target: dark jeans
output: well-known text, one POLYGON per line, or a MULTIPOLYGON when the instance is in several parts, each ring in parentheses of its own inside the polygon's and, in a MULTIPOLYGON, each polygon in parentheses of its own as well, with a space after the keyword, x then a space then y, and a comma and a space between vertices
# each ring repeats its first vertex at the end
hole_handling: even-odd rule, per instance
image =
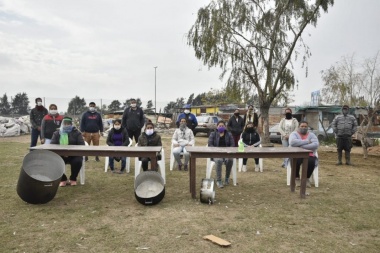
POLYGON ((234 140, 234 146, 237 147, 238 147, 238 143, 240 139, 240 134, 236 135, 232 134, 232 136, 234 140))
POLYGON ((342 150, 345 150, 345 152, 350 152, 352 147, 352 140, 351 136, 349 137, 337 137, 336 140, 337 148, 338 152, 342 152, 342 150))
MULTIPOLYGON (((243 165, 246 165, 247 163, 248 158, 243 158, 243 165)), ((256 166, 258 163, 259 165, 259 158, 254 158, 256 166)))
MULTIPOLYGON (((313 172, 315 167, 316 158, 314 155, 313 157, 309 156, 308 161, 308 166, 307 175, 307 179, 308 177, 309 179, 313 172)), ((298 160, 297 158, 296 169, 296 178, 300 178, 300 169, 303 162, 303 158, 299 158, 298 160)))
POLYGON ((37 143, 39 137, 41 139, 40 135, 40 131, 36 130, 38 129, 32 128, 31 133, 31 142, 30 147, 34 147, 38 144, 37 143))
MULTIPOLYGON (((121 157, 121 170, 124 170, 126 167, 126 157, 121 157)), ((114 167, 114 159, 115 161, 114 157, 109 157, 109 166, 113 171, 114 167)))
MULTIPOLYGON (((70 179, 72 181, 76 181, 76 179, 79 173, 81 168, 82 168, 83 158, 82 156, 70 156, 68 157, 62 157, 63 161, 64 159, 65 164, 70 164, 71 168, 71 172, 70 179)), ((64 173, 60 181, 66 181, 67 179, 67 177, 64 173)))
MULTIPOLYGON (((142 167, 143 171, 147 171, 148 169, 148 164, 151 159, 147 157, 141 157, 143 158, 139 158, 142 163, 142 167)), ((158 155, 157 157, 157 161, 161 160, 161 155, 158 155)), ((152 166, 152 168, 156 170, 157 165, 153 165, 155 166, 152 166)))
POLYGON ((141 129, 137 130, 133 130, 127 129, 127 130, 129 137, 133 142, 133 138, 134 138, 136 143, 138 142, 138 139, 141 134, 141 129))

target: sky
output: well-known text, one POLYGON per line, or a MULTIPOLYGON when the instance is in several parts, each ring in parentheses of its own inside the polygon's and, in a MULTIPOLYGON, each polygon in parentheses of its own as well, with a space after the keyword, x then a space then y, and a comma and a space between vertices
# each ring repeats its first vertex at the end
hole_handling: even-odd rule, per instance
MULTIPOLYGON (((67 105, 68 100, 76 96, 84 97, 87 102, 94 101, 106 104, 114 100, 124 101, 130 98, 141 98, 144 107, 149 100, 157 103, 157 108, 161 108, 180 97, 188 98, 192 93, 196 95, 214 89, 222 89, 227 79, 219 80, 221 69, 215 68, 210 70, 195 58, 193 49, 187 45, 186 35, 195 21, 198 9, 206 5, 211 1, 201 0, 68 0, 63 1, 53 0, 0 0, 0 96, 6 93, 10 97, 22 92, 26 92, 34 107, 34 98, 41 97, 46 98, 46 104, 57 103, 60 110, 67 105)), ((335 0, 334 6, 326 13, 322 13, 316 28, 310 26, 303 36, 312 53, 308 61, 308 78, 305 77, 305 71, 296 62, 294 72, 299 82, 298 88, 294 92, 294 105, 304 105, 310 102, 310 92, 322 89, 321 71, 327 69, 345 56, 355 55, 358 60, 374 56, 380 49, 379 17, 380 0, 335 0)))

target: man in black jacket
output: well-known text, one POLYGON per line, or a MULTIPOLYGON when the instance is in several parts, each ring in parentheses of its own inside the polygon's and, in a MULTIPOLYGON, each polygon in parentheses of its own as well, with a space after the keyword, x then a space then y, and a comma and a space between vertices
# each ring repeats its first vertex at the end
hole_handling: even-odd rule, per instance
POLYGON ((31 142, 30 147, 32 147, 36 146, 39 136, 41 140, 41 125, 43 117, 48 114, 48 110, 42 105, 42 100, 41 98, 37 98, 35 99, 36 107, 31 110, 30 115, 30 121, 32 126, 31 133, 31 142))
POLYGON ((136 143, 138 142, 138 139, 141 134, 141 130, 145 123, 144 113, 142 109, 139 107, 137 105, 136 99, 131 98, 130 103, 130 107, 127 107, 124 111, 122 119, 122 127, 127 129, 128 135, 133 141, 133 137, 134 138, 136 143))

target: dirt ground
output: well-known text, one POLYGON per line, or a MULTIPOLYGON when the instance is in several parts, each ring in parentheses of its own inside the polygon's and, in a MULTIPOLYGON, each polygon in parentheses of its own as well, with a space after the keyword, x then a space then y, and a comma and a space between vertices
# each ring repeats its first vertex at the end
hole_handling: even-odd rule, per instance
MULTIPOLYGON (((319 187, 307 188, 307 199, 299 198, 299 187, 292 193, 286 183, 286 171, 281 167, 282 159, 264 159, 264 173, 254 172, 253 159, 248 159, 247 173, 238 173, 238 185, 215 190, 216 196, 214 205, 201 204, 199 199, 191 199, 189 191, 189 176, 187 172, 169 169, 169 161, 171 132, 164 132, 162 138, 166 154, 166 190, 165 197, 157 206, 144 206, 137 202, 134 195, 134 168, 132 164, 131 173, 121 175, 104 172, 104 157, 98 164, 92 156, 86 164, 86 184, 73 187, 59 188, 57 194, 53 200, 43 205, 30 205, 20 200, 16 193, 17 180, 24 155, 28 153, 30 135, 16 137, 0 138, 0 162, 2 166, 0 172, 0 242, 3 252, 203 252, 369 252, 377 252, 380 247, 380 206, 379 189, 380 185, 379 148, 371 149, 368 159, 363 159, 361 147, 353 147, 352 161, 356 166, 335 166, 337 156, 336 147, 323 145, 319 148, 319 187), (231 242, 231 246, 225 249, 202 238, 211 234, 231 242)), ((201 181, 205 176, 205 159, 197 162, 197 191, 199 191, 201 181)), ((206 136, 196 136, 196 145, 204 146, 208 140, 206 136)), ((211 175, 215 179, 215 169, 211 175)), ((100 142, 104 145, 104 137, 100 142)))

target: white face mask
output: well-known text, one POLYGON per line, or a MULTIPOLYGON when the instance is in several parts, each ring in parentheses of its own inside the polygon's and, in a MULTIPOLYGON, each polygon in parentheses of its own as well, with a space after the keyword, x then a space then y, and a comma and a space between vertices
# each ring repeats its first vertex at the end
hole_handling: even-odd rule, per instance
POLYGON ((136 103, 132 103, 134 104, 131 104, 131 107, 136 107, 136 103))
POLYGON ((116 125, 115 124, 114 129, 118 130, 122 127, 120 125, 116 125))
POLYGON ((42 106, 42 102, 40 101, 38 101, 37 104, 37 106, 42 106))
POLYGON ((145 130, 146 135, 148 135, 148 136, 153 134, 154 133, 154 129, 149 129, 145 130))
POLYGON ((93 112, 97 109, 94 107, 89 107, 89 111, 92 112, 93 112))
POLYGON ((187 109, 185 110, 184 111, 185 114, 189 114, 190 112, 191 111, 187 109))
POLYGON ((57 114, 57 110, 51 110, 48 112, 52 115, 53 115, 57 114))

